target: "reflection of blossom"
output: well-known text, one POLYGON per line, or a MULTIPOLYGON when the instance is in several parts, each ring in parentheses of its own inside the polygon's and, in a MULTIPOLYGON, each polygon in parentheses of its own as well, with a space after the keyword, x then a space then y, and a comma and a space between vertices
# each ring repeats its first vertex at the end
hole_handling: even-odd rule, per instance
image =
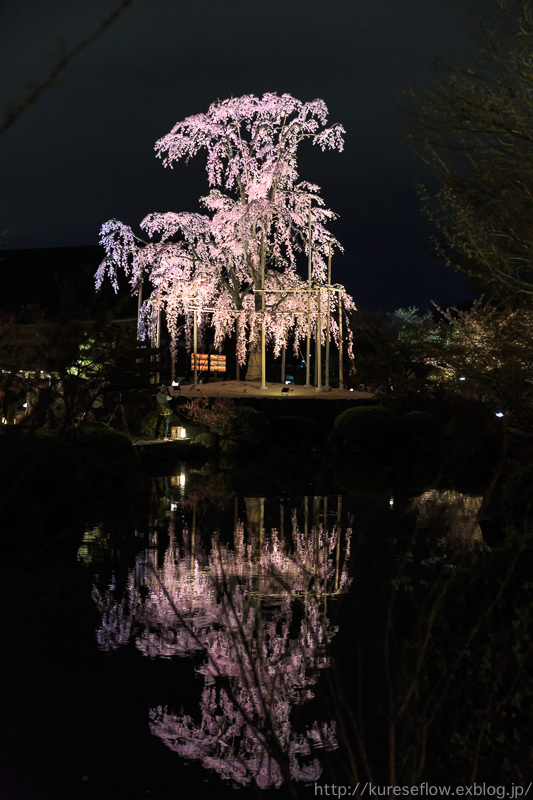
MULTIPOLYGON (((219 691, 214 687, 205 686, 201 702, 202 720, 197 726, 189 715, 176 716, 160 706, 150 711, 150 729, 171 749, 182 757, 200 759, 206 767, 214 769, 223 777, 241 784, 249 783, 252 776, 259 787, 279 786, 283 780, 279 765, 259 742, 256 726, 252 727, 247 723, 245 717, 224 691, 219 691), (235 748, 235 742, 239 743, 237 752, 235 748)), ((337 745, 334 724, 316 723, 303 734, 293 733, 289 720, 290 708, 289 703, 281 703, 281 714, 277 715, 279 742, 289 761, 292 780, 316 781, 320 777, 321 768, 317 758, 310 758, 312 747, 327 747, 333 750, 337 745)), ((245 706, 246 714, 254 710, 245 706)))
POLYGON ((452 490, 430 490, 411 500, 411 509, 417 511, 417 528, 434 530, 440 528, 443 540, 449 543, 458 542, 463 546, 475 547, 484 546, 483 538, 477 515, 482 503, 482 497, 468 495, 452 490))
POLYGON ((99 647, 108 651, 132 641, 143 654, 153 657, 185 656, 205 650, 206 658, 196 671, 204 676, 200 722, 162 707, 150 711, 150 729, 182 757, 198 759, 203 765, 242 785, 254 780, 260 787, 277 786, 282 782, 281 768, 263 742, 263 732, 270 732, 288 760, 292 780, 314 781, 320 776, 320 764, 312 754, 313 749, 337 747, 334 725, 318 722, 301 732, 295 731, 291 719, 291 709, 312 699, 319 671, 328 665, 327 647, 336 630, 329 624, 326 611, 327 598, 348 589, 347 562, 351 530, 343 536, 336 526, 329 532, 320 523, 300 529, 293 513, 290 540, 285 540, 276 529, 264 532, 262 522, 246 530, 243 522, 236 523, 232 547, 212 534, 209 552, 203 548, 195 529, 184 528, 177 542, 171 520, 169 544, 159 567, 154 549, 140 554, 128 576, 124 596, 118 600, 113 586, 93 593, 103 617, 97 633, 99 647))

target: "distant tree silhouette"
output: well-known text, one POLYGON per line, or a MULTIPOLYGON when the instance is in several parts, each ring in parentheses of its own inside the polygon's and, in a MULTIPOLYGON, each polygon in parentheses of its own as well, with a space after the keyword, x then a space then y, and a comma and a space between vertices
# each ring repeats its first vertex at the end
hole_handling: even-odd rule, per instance
POLYGON ((439 61, 435 66, 437 81, 433 87, 425 90, 414 88, 407 89, 408 100, 403 110, 407 132, 428 172, 438 180, 437 192, 422 188, 425 210, 439 230, 441 238, 437 243, 437 252, 450 266, 467 274, 499 296, 533 297, 533 199, 531 188, 533 169, 533 130, 531 124, 533 112, 533 60, 531 56, 533 21, 530 2, 523 0, 490 0, 478 14, 472 14, 469 31, 477 50, 466 67, 439 61))

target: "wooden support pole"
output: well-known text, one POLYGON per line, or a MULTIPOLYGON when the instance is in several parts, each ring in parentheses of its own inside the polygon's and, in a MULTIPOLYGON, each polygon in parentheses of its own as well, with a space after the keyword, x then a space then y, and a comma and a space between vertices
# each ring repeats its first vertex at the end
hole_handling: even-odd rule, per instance
POLYGON ((241 377, 241 369, 239 365, 239 330, 240 318, 237 316, 235 320, 235 380, 240 381, 241 377))
POLYGON ((330 364, 330 312, 331 296, 329 288, 331 284, 331 242, 329 243, 328 264, 328 270, 327 283, 328 287, 327 300, 328 304, 327 309, 326 336, 325 370, 325 385, 326 389, 330 389, 330 380, 329 376, 330 364))
POLYGON ((337 501, 337 517, 336 530, 337 538, 336 542, 335 565, 335 570, 334 591, 338 593, 339 587, 340 569, 340 549, 342 514, 342 496, 338 494, 337 501))
POLYGON ((307 312, 307 332, 306 355, 306 381, 305 386, 310 386, 310 343, 311 321, 311 289, 312 267, 312 249, 311 238, 312 232, 311 209, 311 198, 309 198, 308 217, 308 289, 307 312))
POLYGON ((236 345, 235 343, 236 366, 236 380, 239 381, 240 379, 240 370, 238 358, 238 353, 239 331, 239 317, 237 317, 235 323, 235 339, 236 345))
POLYGON ((197 298, 197 292, 195 286, 195 304, 193 314, 193 355, 194 377, 193 384, 196 388, 197 384, 198 375, 197 362, 197 298))
POLYGON ((342 316, 342 291, 340 290, 338 291, 339 315, 338 321, 339 333, 339 390, 344 390, 343 364, 343 339, 342 316))
MULTIPOLYGON (((261 601, 262 589, 262 575, 263 553, 264 522, 264 512, 265 498, 260 498, 259 515, 259 539, 258 572, 259 584, 258 589, 259 597, 259 601, 261 601)), ((261 609, 261 605, 259 605, 259 609, 261 609)))
POLYGON ((313 525, 312 529, 313 541, 313 565, 316 585, 319 585, 318 579, 319 563, 320 558, 319 543, 320 513, 320 496, 313 496, 313 525))
MULTIPOLYGON (((316 387, 318 380, 318 369, 317 348, 317 341, 315 337, 315 349, 314 356, 315 356, 313 372, 314 377, 313 378, 313 383, 316 387)), ((316 319, 316 314, 315 317, 316 319)))
POLYGON ((307 598, 308 578, 307 580, 308 570, 308 528, 309 518, 308 509, 309 497, 305 495, 304 500, 304 525, 305 547, 305 562, 304 566, 305 586, 305 595, 307 598))
POLYGON ((323 549, 323 563, 324 585, 323 595, 324 599, 324 609, 326 612, 326 605, 328 597, 329 588, 328 579, 328 566, 329 544, 329 539, 327 523, 327 496, 322 496, 322 509, 323 531, 325 546, 323 549))
MULTIPOLYGON (((155 343, 156 350, 160 350, 161 340, 161 310, 160 301, 158 298, 157 315, 156 334, 155 343)), ((159 370, 160 360, 160 351, 157 356, 156 355, 158 368, 155 375, 155 384, 159 386, 160 380, 160 374, 159 370)))
POLYGON ((324 392, 322 384, 322 362, 321 339, 321 289, 319 288, 317 292, 317 325, 316 346, 317 368, 317 383, 316 392, 324 392))
POLYGON ((142 305, 142 296, 143 284, 143 280, 141 279, 138 286, 138 298, 137 321, 137 338, 139 341, 139 323, 140 313, 142 305))
POLYGON ((262 304, 262 312, 261 343, 261 389, 263 390, 267 388, 265 380, 266 376, 266 351, 265 328, 265 317, 264 290, 261 297, 263 297, 262 304))
POLYGON ((264 233, 263 231, 261 241, 261 290, 262 302, 261 300, 262 312, 261 341, 261 390, 265 390, 267 388, 265 380, 266 376, 266 348, 265 325, 265 252, 264 233))

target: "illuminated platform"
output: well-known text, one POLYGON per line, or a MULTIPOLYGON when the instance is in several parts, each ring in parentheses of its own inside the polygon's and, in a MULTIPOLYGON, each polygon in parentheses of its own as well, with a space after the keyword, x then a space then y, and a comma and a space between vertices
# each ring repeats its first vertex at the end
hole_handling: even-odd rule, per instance
POLYGON ((272 399, 278 397, 284 400, 297 399, 318 399, 322 400, 333 399, 354 400, 369 399, 374 397, 374 393, 347 389, 341 390, 337 388, 324 388, 320 393, 314 385, 309 387, 294 384, 286 385, 279 383, 267 382, 266 388, 262 390, 260 381, 212 381, 195 386, 191 384, 182 385, 180 393, 181 397, 191 398, 196 397, 214 397, 237 398, 246 395, 251 397, 272 399))

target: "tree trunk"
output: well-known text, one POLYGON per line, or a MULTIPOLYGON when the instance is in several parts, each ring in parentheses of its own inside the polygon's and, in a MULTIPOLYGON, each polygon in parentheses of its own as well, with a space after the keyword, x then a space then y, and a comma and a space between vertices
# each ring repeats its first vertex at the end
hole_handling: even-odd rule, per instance
MULTIPOLYGON (((245 381, 262 381, 261 360, 261 339, 259 335, 254 342, 250 343, 249 352, 248 363, 245 377, 245 381)), ((261 312, 261 304, 262 298, 260 292, 255 292, 255 312, 261 312)))
POLYGON ((235 377, 238 382, 240 379, 240 369, 238 357, 238 353, 239 331, 239 321, 240 320, 236 319, 235 328, 235 350, 236 368, 236 372, 235 377))
POLYGON ((260 381, 262 377, 261 372, 261 347, 260 342, 253 345, 250 349, 247 368, 245 377, 245 381, 260 381))

